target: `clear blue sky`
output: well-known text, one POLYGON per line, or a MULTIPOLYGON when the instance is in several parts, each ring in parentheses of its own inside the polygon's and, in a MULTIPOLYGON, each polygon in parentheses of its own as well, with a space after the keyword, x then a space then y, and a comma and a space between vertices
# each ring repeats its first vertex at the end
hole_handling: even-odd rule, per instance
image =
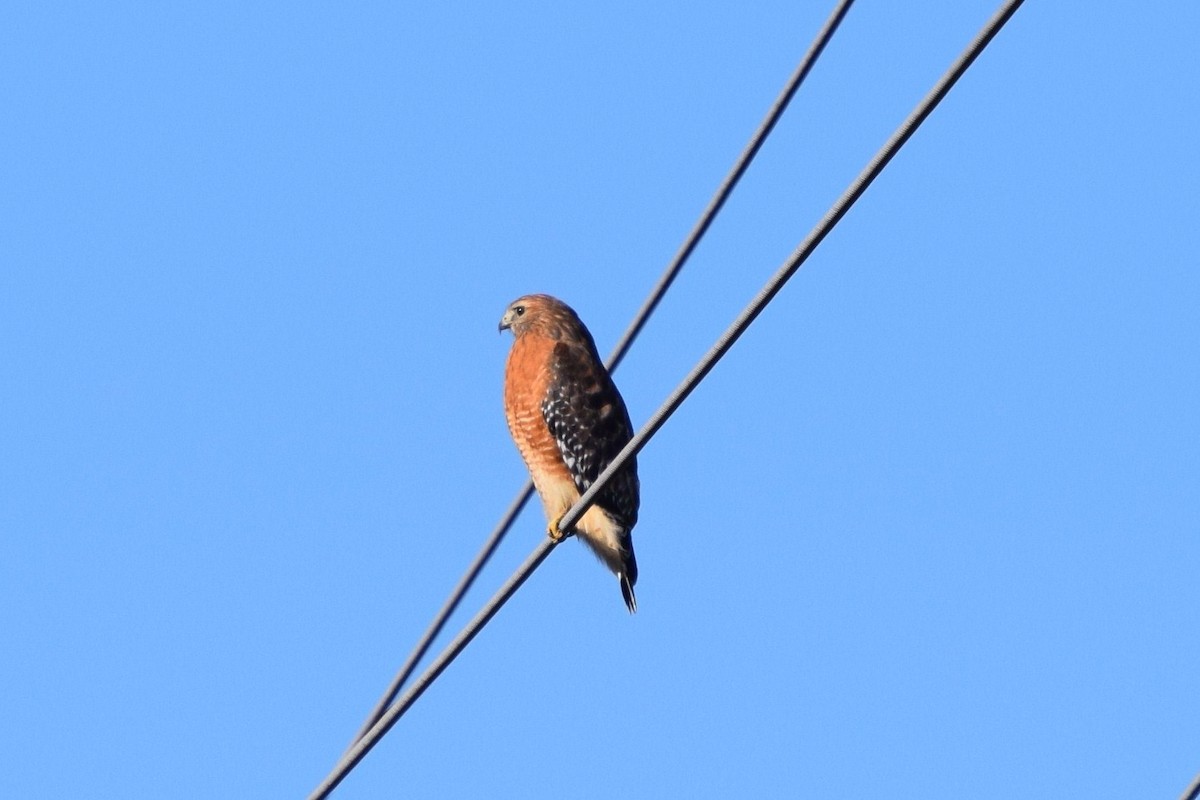
MULTIPOLYGON (((504 426, 499 386, 509 341, 495 326, 511 298, 540 290, 572 303, 607 353, 804 51, 833 4, 17 3, 6 8, 0 31, 0 632, 4 797, 301 798, 321 780, 526 476, 504 426)), ((753 328, 642 455, 639 614, 626 614, 615 581, 574 541, 556 553, 338 791, 337 797, 612 797, 1175 798, 1200 767, 1200 225, 1198 6, 1030 2, 753 328)), ((993 12, 992 0, 857 6, 716 226, 616 376, 636 423, 643 423, 993 12)), ((520 521, 467 602, 473 611, 538 543, 545 523, 533 508, 520 521)))

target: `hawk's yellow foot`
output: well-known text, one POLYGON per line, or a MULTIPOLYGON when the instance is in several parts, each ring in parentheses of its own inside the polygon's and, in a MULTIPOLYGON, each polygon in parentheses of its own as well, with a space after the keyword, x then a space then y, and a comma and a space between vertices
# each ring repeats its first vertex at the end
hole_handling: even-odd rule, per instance
POLYGON ((559 531, 559 526, 561 521, 565 514, 565 513, 557 516, 548 523, 547 530, 548 536, 554 541, 558 542, 565 538, 565 534, 559 531))

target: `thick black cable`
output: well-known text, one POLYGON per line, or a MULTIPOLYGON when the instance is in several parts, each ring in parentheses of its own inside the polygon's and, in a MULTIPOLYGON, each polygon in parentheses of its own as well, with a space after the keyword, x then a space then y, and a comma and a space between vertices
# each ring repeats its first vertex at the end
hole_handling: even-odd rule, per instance
POLYGON ((1189 786, 1181 796, 1180 800, 1196 800, 1200 799, 1200 774, 1197 775, 1189 786))
POLYGON ((579 520, 614 473, 639 452, 746 330, 871 184, 940 102, 1017 9, 1025 0, 1008 0, 890 138, 781 267, 661 406, 560 521, 560 530, 568 530, 579 520))
POLYGON ((351 748, 371 729, 387 710, 389 706, 442 629, 499 545, 509 529, 532 495, 534 487, 531 479, 527 481, 489 537, 425 632, 370 713, 350 744, 351 748))
MULTIPOLYGON (((719 187, 698 221, 615 347, 607 362, 608 370, 615 370, 704 235, 757 154, 849 10, 854 0, 840 0, 745 148, 719 187)), ((533 492, 533 482, 527 481, 506 513, 491 534, 380 699, 354 738, 356 743, 383 714, 442 629, 497 548, 533 492)))
MULTIPOLYGON (((592 504, 598 492, 627 461, 638 453, 745 331, 882 171, 1025 0, 1007 0, 965 50, 786 261, 652 417, 623 449, 560 521, 560 530, 570 530, 592 504)), ((428 668, 364 736, 350 748, 342 760, 310 796, 308 800, 324 800, 457 656, 546 558, 558 542, 545 538, 525 562, 428 668)))

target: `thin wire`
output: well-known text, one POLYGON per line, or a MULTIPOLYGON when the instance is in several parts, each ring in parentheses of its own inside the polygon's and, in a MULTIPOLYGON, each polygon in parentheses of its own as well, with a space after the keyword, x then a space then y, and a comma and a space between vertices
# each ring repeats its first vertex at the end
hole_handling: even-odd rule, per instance
POLYGON ((617 366, 684 264, 688 259, 761 148, 829 42, 852 5, 854 0, 841 0, 828 17, 796 69, 790 77, 760 125, 720 186, 714 196, 637 316, 636 321, 618 343, 608 363, 610 371, 617 366))
MULTIPOLYGON (((745 148, 719 187, 698 221, 615 347, 607 362, 609 371, 616 369, 744 174, 853 4, 853 0, 840 0, 745 148)), ((376 723, 399 692, 491 557, 532 494, 533 481, 527 481, 448 598, 370 713, 351 743, 356 742, 376 723)))
MULTIPOLYGON (((903 146, 1025 0, 1007 0, 948 70, 786 261, 652 417, 623 449, 560 521, 560 530, 568 531, 579 520, 614 473, 638 453, 745 331, 903 146)), ((559 543, 546 537, 519 569, 400 698, 350 750, 310 796, 308 800, 324 800, 490 620, 559 543)))
POLYGON ((528 479, 448 598, 372 710, 352 741, 347 751, 367 733, 383 715, 389 706, 442 629, 478 576, 531 496, 534 488, 532 481, 528 479))
POLYGON ((1197 775, 1189 786, 1181 796, 1180 800, 1197 800, 1200 796, 1200 774, 1197 775))

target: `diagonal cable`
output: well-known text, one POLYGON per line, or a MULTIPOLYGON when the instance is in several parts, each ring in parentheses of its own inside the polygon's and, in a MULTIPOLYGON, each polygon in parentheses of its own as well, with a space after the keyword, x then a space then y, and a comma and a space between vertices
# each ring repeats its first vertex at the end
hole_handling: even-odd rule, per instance
MULTIPOLYGON (((560 521, 560 530, 569 531, 591 505, 599 491, 624 464, 638 453, 740 337, 877 177, 1021 5, 1024 0, 1007 0, 938 82, 888 140, 770 280, 672 393, 655 414, 630 441, 560 521)), ((310 796, 308 800, 324 800, 449 665, 548 556, 558 542, 546 537, 517 571, 371 729, 349 749, 341 761, 310 796)))
MULTIPOLYGON (((840 0, 745 148, 719 187, 698 221, 615 347, 607 362, 610 372, 617 367, 746 171, 830 40, 854 1, 840 0)), ((493 554, 532 494, 533 484, 527 481, 448 598, 370 713, 354 738, 355 743, 379 720, 425 654, 493 554)))
POLYGON ((1179 800, 1196 800, 1200 799, 1200 774, 1198 774, 1181 796, 1179 800))
POLYGON ((608 361, 610 372, 618 365, 682 267, 700 241, 761 148, 829 42, 852 5, 854 0, 839 0, 813 41, 801 61, 719 188, 636 317, 635 322, 618 343, 608 361))

